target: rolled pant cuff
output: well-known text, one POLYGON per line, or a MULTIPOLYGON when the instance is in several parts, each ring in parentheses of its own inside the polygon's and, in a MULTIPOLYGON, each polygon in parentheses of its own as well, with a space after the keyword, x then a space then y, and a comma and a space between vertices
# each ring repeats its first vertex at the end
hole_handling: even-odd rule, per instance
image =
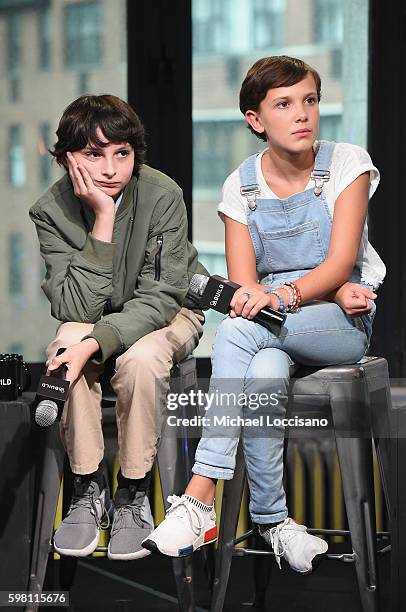
POLYGON ((149 469, 145 468, 141 470, 139 469, 129 469, 123 467, 123 466, 119 466, 121 467, 121 472, 124 477, 128 479, 136 480, 144 478, 147 474, 147 473, 151 471, 152 467, 152 465, 149 469))
POLYGON ((234 472, 232 469, 222 468, 217 468, 200 463, 195 463, 192 469, 193 474, 194 474, 214 479, 223 480, 230 480, 233 478, 234 472))
POLYGON ((70 462, 70 466, 73 473, 77 475, 86 475, 91 474, 97 470, 101 461, 102 461, 103 457, 103 455, 101 455, 99 459, 96 459, 94 463, 90 464, 84 464, 86 465, 81 464, 81 465, 70 462))
POLYGON ((288 511, 287 510, 274 514, 257 514, 250 512, 250 515, 253 522, 260 525, 265 524, 283 522, 288 516, 288 511))

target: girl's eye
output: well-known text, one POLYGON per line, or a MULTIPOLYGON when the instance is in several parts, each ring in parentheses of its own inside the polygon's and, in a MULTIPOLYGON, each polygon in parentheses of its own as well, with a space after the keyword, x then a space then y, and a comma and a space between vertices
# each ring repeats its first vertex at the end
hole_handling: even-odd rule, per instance
POLYGON ((312 97, 307 98, 306 102, 307 101, 310 104, 315 104, 316 102, 316 98, 312 96, 312 97))
POLYGON ((288 102, 286 101, 282 101, 277 104, 277 108, 287 108, 288 104, 288 102))

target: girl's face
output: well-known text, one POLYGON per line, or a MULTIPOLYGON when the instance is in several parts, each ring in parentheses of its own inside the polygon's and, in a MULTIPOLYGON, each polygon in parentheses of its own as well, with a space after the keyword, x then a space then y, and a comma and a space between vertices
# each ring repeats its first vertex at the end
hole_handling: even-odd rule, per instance
POLYGON ((272 148, 282 149, 290 153, 297 153, 304 152, 310 149, 316 139, 319 129, 319 106, 315 81, 310 73, 305 78, 292 86, 275 88, 268 90, 267 94, 260 104, 258 111, 248 111, 245 115, 247 121, 257 132, 266 133, 268 145, 272 148))

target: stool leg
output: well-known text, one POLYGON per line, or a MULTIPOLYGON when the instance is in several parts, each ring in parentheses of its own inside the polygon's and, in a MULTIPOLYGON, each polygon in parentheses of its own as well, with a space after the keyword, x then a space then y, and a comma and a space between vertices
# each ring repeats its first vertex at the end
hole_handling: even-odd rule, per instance
MULTIPOLYGON (((59 582, 61 590, 70 591, 75 579, 78 559, 77 557, 73 557, 61 555, 59 562, 59 582)), ((63 486, 63 495, 62 502, 63 500, 62 517, 65 517, 69 509, 73 492, 73 474, 70 467, 68 459, 66 458, 65 464, 63 486)))
MULTIPOLYGON (((256 555, 254 558, 254 589, 253 608, 263 608, 265 604, 266 591, 269 585, 271 570, 271 565, 273 561, 273 557, 266 555, 256 555)), ((254 539, 255 543, 253 547, 257 550, 264 550, 269 551, 269 548, 256 529, 254 539)))
POLYGON ((364 436, 368 425, 365 402, 360 395, 360 386, 361 381, 357 381, 357 388, 350 384, 338 383, 330 394, 333 419, 336 433, 336 443, 342 479, 344 498, 351 537, 352 547, 355 554, 355 565, 363 612, 379 612, 376 553, 375 512, 373 478, 372 453, 372 440, 364 436), (351 428, 347 425, 356 421, 363 438, 347 437, 339 433, 351 428))
POLYGON ((233 479, 225 482, 224 485, 217 554, 215 574, 210 612, 221 612, 223 609, 227 588, 233 555, 234 541, 236 534, 241 501, 245 482, 245 465, 242 446, 241 442, 239 443, 236 459, 236 466, 233 479))
MULTIPOLYGON (((33 545, 31 559, 30 577, 28 586, 28 590, 38 594, 42 591, 50 549, 61 479, 63 471, 64 451, 60 442, 58 422, 43 432, 44 439, 43 444, 45 449, 43 456, 41 475, 41 480, 39 484, 37 508, 33 538, 33 545)), ((38 606, 33 605, 25 608, 27 612, 37 611, 38 606)))
MULTIPOLYGON (((158 452, 158 465, 165 509, 168 507, 167 498, 170 494, 183 492, 187 484, 185 478, 186 474, 183 449, 179 447, 183 440, 176 437, 176 431, 172 433, 168 431, 176 428, 167 428, 161 440, 158 452)), ((173 571, 176 584, 179 608, 183 612, 192 612, 195 606, 194 601, 193 574, 192 555, 181 558, 173 558, 172 563, 173 571)))
POLYGON ((391 435, 391 397, 390 393, 389 380, 387 380, 387 385, 383 388, 372 393, 370 397, 373 434, 378 461, 382 486, 385 498, 388 515, 391 516, 390 484, 392 476, 391 467, 391 456, 394 446, 393 439, 391 435))

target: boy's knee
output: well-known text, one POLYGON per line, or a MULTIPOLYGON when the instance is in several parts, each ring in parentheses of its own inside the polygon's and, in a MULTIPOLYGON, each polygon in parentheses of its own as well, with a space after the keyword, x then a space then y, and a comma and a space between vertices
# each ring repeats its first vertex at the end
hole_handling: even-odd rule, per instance
POLYGON ((127 377, 142 377, 149 378, 152 376, 161 378, 169 377, 172 366, 172 362, 168 357, 165 351, 158 350, 156 346, 148 345, 148 343, 142 343, 138 348, 136 344, 117 359, 116 364, 116 369, 117 373, 123 374, 127 377))
POLYGON ((57 331, 55 338, 51 341, 46 350, 47 357, 50 358, 54 357, 59 348, 66 348, 80 342, 84 336, 90 333, 93 329, 94 325, 85 323, 75 322, 66 322, 61 324, 57 331))

